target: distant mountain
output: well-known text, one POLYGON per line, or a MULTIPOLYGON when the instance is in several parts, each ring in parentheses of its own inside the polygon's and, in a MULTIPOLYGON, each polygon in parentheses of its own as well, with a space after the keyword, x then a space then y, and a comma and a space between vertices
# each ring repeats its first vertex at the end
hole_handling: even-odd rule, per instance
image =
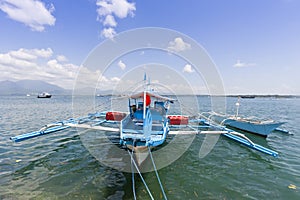
POLYGON ((0 95, 25 95, 27 94, 36 95, 42 92, 47 92, 53 95, 73 95, 71 94, 78 95, 113 95, 111 94, 117 95, 121 93, 111 90, 104 90, 92 88, 93 87, 77 88, 75 91, 71 90, 67 90, 56 85, 48 83, 44 81, 36 80, 22 80, 14 82, 15 81, 11 81, 5 80, 7 81, 0 81, 0 95))
POLYGON ((44 81, 34 80, 22 80, 20 81, 15 81, 17 82, 9 81, 0 81, 0 95, 20 95, 31 94, 35 94, 43 92, 47 92, 55 95, 60 94, 71 94, 71 92, 53 84, 48 83, 44 81))

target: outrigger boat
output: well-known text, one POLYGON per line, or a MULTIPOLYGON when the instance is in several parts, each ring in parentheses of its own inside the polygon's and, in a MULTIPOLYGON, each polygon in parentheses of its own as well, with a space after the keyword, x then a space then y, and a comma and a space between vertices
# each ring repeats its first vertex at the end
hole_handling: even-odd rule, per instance
POLYGON ((226 127, 235 129, 251 133, 265 137, 266 137, 271 133, 274 131, 279 131, 284 133, 288 133, 288 131, 287 130, 279 129, 280 126, 286 122, 276 122, 273 120, 266 120, 258 119, 253 117, 249 118, 250 117, 247 118, 239 116, 239 108, 240 104, 239 101, 239 97, 238 100, 236 104, 236 114, 234 115, 227 115, 214 112, 207 112, 201 113, 201 116, 205 116, 209 121, 213 121, 219 124, 226 126, 226 127))
MULTIPOLYGON (((157 148, 165 142, 168 135, 183 134, 220 134, 228 138, 260 152, 276 157, 279 156, 277 152, 262 146, 253 142, 244 135, 233 130, 229 129, 222 125, 213 123, 201 116, 194 118, 184 115, 170 115, 168 113, 170 106, 176 99, 169 98, 158 94, 150 88, 150 83, 146 83, 146 78, 144 77, 143 86, 143 90, 133 94, 122 96, 128 98, 128 112, 114 111, 102 111, 91 113, 84 117, 72 118, 49 124, 37 131, 32 132, 16 136, 9 138, 13 141, 18 142, 31 138, 59 131, 69 128, 95 129, 105 132, 112 132, 119 133, 120 147, 127 149, 131 158, 131 162, 140 176, 152 200, 153 198, 140 172, 139 167, 148 157, 150 157, 163 194, 165 199, 167 199, 158 175, 154 161, 151 152, 151 148, 157 148)), ((133 187, 134 192, 134 171, 132 171, 133 187)))
MULTIPOLYGON (((120 144, 124 145, 130 149, 134 152, 137 152, 137 162, 140 164, 147 158, 148 154, 148 147, 156 147, 163 144, 169 131, 167 114, 169 109, 170 104, 175 100, 155 94, 149 91, 144 91, 129 96, 129 114, 127 114, 121 122, 120 131, 120 144), (155 99, 152 106, 151 103, 151 99, 155 99)), ((119 115, 118 112, 114 114, 119 115)))
MULTIPOLYGON (((49 124, 44 126, 40 130, 15 136, 10 138, 13 141, 17 142, 73 127, 78 128, 93 129, 106 131, 119 132, 120 144, 134 151, 138 152, 148 147, 156 147, 162 145, 169 134, 216 134, 216 133, 227 136, 230 138, 251 148, 276 157, 278 153, 266 148, 252 142, 242 134, 225 127, 224 124, 212 123, 210 119, 202 114, 201 113, 197 119, 190 119, 189 116, 181 115, 169 115, 168 113, 170 106, 176 99, 169 98, 155 93, 150 89, 145 87, 144 91, 138 92, 134 94, 122 96, 128 98, 128 112, 112 111, 103 111, 91 113, 84 117, 72 118, 49 124), (180 128, 185 128, 184 132, 180 132, 180 128), (118 124, 118 127, 112 125, 118 124), (185 129, 189 127, 189 131, 185 129)), ((151 84, 145 83, 146 86, 151 84)))
POLYGON ((219 113, 211 112, 207 112, 209 113, 202 113, 202 115, 206 115, 208 119, 212 120, 216 122, 226 126, 227 127, 236 129, 266 137, 271 133, 276 130, 279 131, 283 131, 282 129, 278 129, 278 127, 285 123, 283 122, 276 122, 273 120, 260 120, 252 118, 245 118, 233 116, 224 115, 219 113))

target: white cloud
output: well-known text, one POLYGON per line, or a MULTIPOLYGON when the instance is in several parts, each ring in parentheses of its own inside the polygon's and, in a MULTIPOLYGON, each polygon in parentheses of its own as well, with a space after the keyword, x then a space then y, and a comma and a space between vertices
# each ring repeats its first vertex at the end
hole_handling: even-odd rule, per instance
MULTIPOLYGON (((15 51, 4 54, 0 54, 0 65, 11 66, 15 66, 17 68, 31 67, 35 66, 35 63, 30 60, 25 59, 21 58, 23 56, 18 56, 16 52, 17 51, 15 51)), ((30 55, 26 56, 29 57, 30 57, 30 55)))
POLYGON ((105 28, 102 30, 101 35, 105 37, 106 38, 112 39, 116 34, 115 28, 111 28, 117 26, 116 18, 122 19, 127 17, 128 16, 134 17, 134 11, 136 10, 135 3, 131 3, 126 0, 97 0, 96 4, 98 7, 97 11, 98 17, 97 15, 97 20, 100 21, 105 28))
POLYGON ((115 82, 119 82, 121 79, 117 77, 113 77, 112 79, 111 77, 111 81, 115 82))
POLYGON ((126 0, 97 0, 96 5, 100 7, 97 10, 98 15, 101 17, 101 16, 114 15, 121 19, 125 18, 129 15, 134 16, 134 11, 136 10, 135 3, 130 3, 126 0))
POLYGON ((43 49, 26 49, 20 48, 19 50, 15 51, 11 51, 7 54, 10 56, 17 59, 24 60, 28 60, 28 61, 37 59, 38 57, 47 58, 52 56, 53 52, 51 48, 43 49))
MULTIPOLYGON (((94 85, 99 81, 99 77, 101 76, 101 72, 99 70, 93 71, 84 66, 79 66, 75 64, 68 62, 64 55, 55 55, 51 48, 37 49, 28 49, 20 48, 22 49, 6 52, 8 53, 0 53, 0 81, 9 80, 14 81, 27 79, 32 80, 42 80, 59 86, 68 89, 73 89, 75 82, 76 84, 76 88, 83 88, 90 87, 94 85)), ((107 78, 103 76, 102 77, 99 83, 101 83, 101 89, 109 89, 116 84, 118 84, 120 80, 118 77, 107 78)))
POLYGON ((44 31, 46 25, 50 26, 54 26, 56 20, 52 13, 55 9, 53 5, 54 4, 50 4, 47 9, 43 2, 39 0, 2 0, 0 3, 0 9, 7 14, 10 19, 20 22, 28 26, 34 31, 44 31))
POLYGON ((26 49, 20 48, 19 50, 11 51, 7 53, 3 54, 0 54, 0 65, 11 66, 16 68, 35 67, 37 66, 36 61, 39 58, 48 58, 52 56, 53 52, 51 48, 43 49, 26 49))
POLYGON ((187 50, 191 48, 191 45, 183 41, 183 39, 179 37, 178 37, 173 40, 175 41, 170 41, 169 44, 168 48, 169 50, 178 52, 187 50))
POLYGON ((17 59, 26 60, 34 60, 38 57, 37 56, 31 53, 24 49, 20 49, 17 51, 12 51, 8 54, 11 56, 17 59))
POLYGON ((111 28, 107 28, 103 29, 102 33, 100 34, 106 38, 113 39, 113 38, 116 34, 116 33, 115 29, 110 27, 111 28))
POLYGON ((46 58, 48 58, 52 56, 53 54, 53 52, 51 48, 46 48, 48 49, 35 49, 31 50, 34 52, 32 53, 39 57, 46 58))
POLYGON ((194 70, 190 64, 186 64, 183 69, 183 72, 189 73, 193 73, 194 71, 194 70))
MULTIPOLYGON (((79 67, 71 63, 62 62, 62 60, 56 58, 66 58, 62 55, 58 56, 52 55, 54 54, 51 48, 41 49, 27 49, 21 48, 21 49, 4 53, 0 53, 0 71, 6 73, 0 73, 0 81, 5 80, 13 80, 13 81, 25 79, 38 80, 42 80, 46 81, 50 83, 56 84, 62 87, 70 89, 73 87, 74 81, 78 71, 79 67)), ((96 73, 93 72, 89 72, 88 79, 96 73)))
POLYGON ((239 68, 243 67, 247 67, 256 66, 256 64, 254 63, 246 63, 240 61, 240 60, 236 60, 238 61, 232 66, 235 67, 239 68))
POLYGON ((103 20, 103 25, 106 26, 116 27, 117 26, 117 22, 116 22, 114 17, 111 15, 107 15, 104 21, 103 20))
POLYGON ((118 62, 118 65, 123 71, 126 67, 125 62, 124 64, 121 60, 118 62))
POLYGON ((60 62, 67 62, 68 60, 65 56, 61 55, 59 55, 55 58, 60 62))
POLYGON ((54 68, 58 69, 62 69, 62 64, 58 63, 58 61, 54 59, 51 60, 50 59, 47 63, 47 67, 48 66, 53 69, 56 69, 54 68))
POLYGON ((121 86, 126 85, 128 84, 123 84, 121 79, 120 78, 115 76, 116 77, 107 77, 102 74, 100 79, 98 79, 97 84, 97 86, 96 86, 98 90, 102 90, 102 91, 106 90, 110 90, 116 87, 116 86, 123 85, 121 86))

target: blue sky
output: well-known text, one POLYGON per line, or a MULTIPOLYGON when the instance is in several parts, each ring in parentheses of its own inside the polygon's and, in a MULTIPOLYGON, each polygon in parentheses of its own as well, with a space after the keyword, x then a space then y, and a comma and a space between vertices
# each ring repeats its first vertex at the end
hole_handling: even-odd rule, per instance
MULTIPOLYGON (((300 1, 296 0, 198 0, 175 0, 171 1, 151 0, 136 1, 132 0, 79 0, 73 1, 47 0, 0 0, 0 80, 40 79, 67 88, 72 88, 80 66, 95 47, 104 41, 111 40, 119 33, 136 28, 149 27, 160 27, 174 30, 182 33, 193 39, 205 49, 216 65, 224 84, 225 93, 232 94, 300 94, 299 80, 300 68, 300 1)), ((186 65, 176 66, 181 73, 190 76, 194 71, 192 66, 187 70, 183 70, 186 65)), ((127 57, 121 60, 114 61, 116 65, 129 68, 130 64, 127 57)), ((97 78, 101 72, 96 73, 87 71, 87 77, 93 76, 97 78)), ((117 81, 119 77, 107 77, 107 81, 117 81)), ((195 87, 203 88, 203 83, 196 82, 195 87)))

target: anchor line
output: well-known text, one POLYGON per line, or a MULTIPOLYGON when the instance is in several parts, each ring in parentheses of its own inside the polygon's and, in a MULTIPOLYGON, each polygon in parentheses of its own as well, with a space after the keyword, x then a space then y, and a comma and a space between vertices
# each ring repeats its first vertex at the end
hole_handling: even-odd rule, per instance
POLYGON ((129 149, 128 152, 131 158, 131 160, 139 175, 143 183, 144 184, 147 191, 151 199, 154 200, 154 199, 148 186, 141 173, 136 163, 133 158, 133 153, 130 153, 129 149))
POLYGON ((152 153, 149 146, 148 147, 148 148, 150 156, 154 169, 156 176, 160 186, 162 192, 165 200, 167 200, 167 196, 166 195, 162 184, 155 164, 152 154, 152 153))
MULTIPOLYGON (((134 173, 133 158, 133 152, 132 153, 130 156, 131 158, 131 164, 132 178, 132 188, 134 199, 135 200, 136 200, 135 184, 135 177, 134 173)), ((133 151, 135 150, 132 149, 132 151, 133 151)))

